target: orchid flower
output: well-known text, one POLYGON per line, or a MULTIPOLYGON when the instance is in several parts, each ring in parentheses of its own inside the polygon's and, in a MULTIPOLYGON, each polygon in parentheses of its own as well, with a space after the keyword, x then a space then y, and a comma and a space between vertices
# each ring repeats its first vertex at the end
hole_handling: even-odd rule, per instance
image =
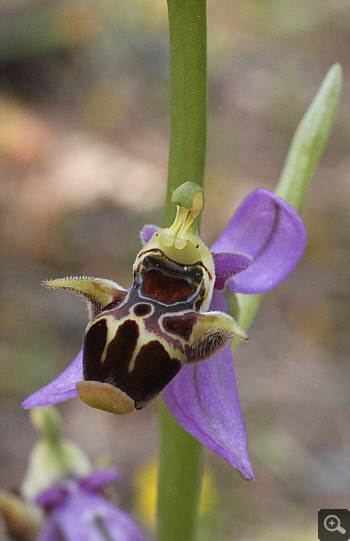
POLYGON ((11 538, 27 541, 80 541, 145 541, 145 537, 130 516, 108 499, 105 488, 120 476, 116 468, 94 470, 88 458, 80 447, 73 442, 62 437, 62 422, 58 412, 52 405, 44 408, 36 408, 31 412, 30 419, 34 427, 41 434, 30 455, 26 475, 21 485, 19 494, 13 494, 6 491, 0 491, 0 510, 3 514, 7 532, 11 538))
POLYGON ((126 413, 142 408, 161 392, 167 407, 178 423, 207 447, 220 455, 249 479, 254 477, 248 454, 246 432, 236 387, 230 342, 235 337, 246 341, 249 337, 228 314, 224 288, 234 293, 255 294, 266 292, 280 284, 297 265, 305 249, 306 235, 303 223, 297 212, 285 201, 266 189, 256 189, 243 200, 226 229, 209 250, 198 236, 198 223, 204 204, 202 188, 188 181, 174 191, 172 201, 177 204, 177 215, 172 226, 166 229, 146 225, 140 234, 144 244, 134 263, 134 282, 132 288, 125 290, 112 281, 90 278, 68 278, 44 282, 45 286, 76 291, 89 302, 90 320, 84 336, 83 348, 69 367, 55 380, 23 401, 24 409, 56 403, 78 396, 88 405, 116 413, 126 413))
POLYGON ((103 541, 107 539, 118 541, 144 541, 144 536, 129 515, 107 500, 102 493, 104 487, 114 481, 118 476, 116 469, 109 469, 94 472, 82 479, 70 479, 64 480, 43 492, 36 499, 36 504, 44 509, 48 516, 47 520, 38 537, 38 541, 59 541, 63 539, 70 541, 103 541))

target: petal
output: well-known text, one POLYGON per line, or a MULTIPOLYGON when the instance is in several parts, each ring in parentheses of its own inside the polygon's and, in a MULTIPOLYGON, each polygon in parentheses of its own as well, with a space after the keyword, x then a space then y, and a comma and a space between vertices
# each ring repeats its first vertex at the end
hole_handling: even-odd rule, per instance
POLYGON ((82 380, 82 362, 83 352, 82 348, 78 355, 65 371, 53 381, 30 396, 21 404, 23 408, 27 409, 39 406, 44 406, 61 402, 74 397, 78 396, 76 389, 76 382, 82 380))
POLYGON ((229 225, 211 249, 215 252, 234 252, 245 253, 253 258, 253 262, 249 268, 230 279, 227 284, 232 292, 254 294, 269 291, 281 283, 297 265, 304 251, 306 243, 306 233, 304 225, 298 213, 286 202, 268 190, 259 188, 246 197, 237 210, 229 225))
POLYGON ((45 508, 46 511, 50 511, 63 503, 70 493, 69 489, 62 485, 55 485, 40 493, 35 499, 35 503, 41 507, 45 508))
POLYGON ((147 244, 151 239, 154 233, 160 230, 161 228, 157 226, 151 225, 145 225, 142 230, 140 234, 143 245, 147 244))
MULTIPOLYGON (((231 349, 229 345, 210 358, 210 360, 191 365, 185 365, 161 394, 170 412, 181 426, 207 447, 217 453, 240 471, 245 478, 250 479, 255 478, 248 455, 246 431, 240 406, 235 380, 231 349)), ((210 309, 227 312, 226 304, 223 293, 215 291, 210 309)))
POLYGON ((216 279, 214 288, 220 290, 224 289, 225 283, 229 278, 236 274, 245 270, 250 266, 252 262, 252 258, 244 254, 237 253, 219 252, 211 252, 215 266, 215 273, 216 279))
POLYGON ((107 485, 112 483, 116 481, 119 476, 119 471, 115 468, 110 468, 102 470, 95 470, 90 474, 79 481, 79 487, 83 490, 90 492, 97 492, 107 485))

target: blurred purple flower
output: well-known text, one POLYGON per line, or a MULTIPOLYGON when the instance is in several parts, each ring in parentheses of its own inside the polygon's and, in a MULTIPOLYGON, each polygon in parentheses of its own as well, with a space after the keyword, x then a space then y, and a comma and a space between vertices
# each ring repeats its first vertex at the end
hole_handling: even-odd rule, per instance
POLYGON ((47 514, 47 520, 36 541, 59 541, 63 539, 67 541, 118 541, 144 541, 144 537, 138 527, 127 514, 106 499, 102 493, 104 487, 115 480, 118 473, 113 469, 92 472, 88 477, 81 479, 68 479, 51 487, 40 494, 36 499, 36 504, 43 508, 47 514))
MULTIPOLYGON (((228 312, 223 290, 225 286, 233 293, 255 294, 267 292, 280 284, 292 271, 300 260, 306 246, 306 232, 301 218, 291 206, 268 190, 256 189, 244 199, 224 232, 212 246, 211 251, 215 265, 216 282, 210 310, 228 312)), ((164 390, 162 396, 170 412, 183 428, 238 469, 246 479, 255 478, 248 456, 246 431, 239 402, 234 373, 231 349, 228 344, 224 349, 213 355, 208 360, 183 366, 180 371, 164 390)), ((53 404, 77 396, 76 383, 82 379, 82 350, 75 360, 58 378, 22 402, 24 408, 53 404)), ((142 232, 142 240, 147 243, 158 228, 146 226, 142 232)))

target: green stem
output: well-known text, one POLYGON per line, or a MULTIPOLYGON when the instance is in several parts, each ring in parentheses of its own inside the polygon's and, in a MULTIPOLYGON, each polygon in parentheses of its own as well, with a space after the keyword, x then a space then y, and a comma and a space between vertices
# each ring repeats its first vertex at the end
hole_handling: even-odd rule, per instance
POLYGON ((160 450, 160 458, 158 488, 158 541, 191 541, 196 538, 198 507, 202 474, 202 445, 179 425, 168 411, 163 401, 159 400, 160 431, 161 435, 160 450))
POLYGON ((206 0, 168 0, 171 66, 171 97, 170 130, 168 173, 168 185, 165 209, 164 226, 168 226, 172 223, 175 213, 175 208, 171 201, 172 193, 178 186, 187 181, 192 181, 203 187, 206 149, 207 85, 206 39, 206 0))
MULTIPOLYGON (((178 186, 187 181, 191 181, 203 186, 206 148, 206 114, 207 86, 206 51, 206 0, 168 0, 171 64, 171 110, 168 179, 168 186, 164 216, 164 227, 169 226, 174 219, 175 207, 171 202, 172 193, 178 186)), ((202 445, 177 424, 160 398, 159 403, 160 437, 160 458, 158 488, 158 541, 193 541, 196 537, 198 507, 202 473, 202 445)))

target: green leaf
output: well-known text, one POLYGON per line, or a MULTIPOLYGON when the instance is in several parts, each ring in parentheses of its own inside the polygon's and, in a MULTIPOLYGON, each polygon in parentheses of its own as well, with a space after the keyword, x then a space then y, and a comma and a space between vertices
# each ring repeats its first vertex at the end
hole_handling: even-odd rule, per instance
POLYGON ((314 99, 295 132, 285 164, 278 184, 275 193, 294 207, 298 212, 302 210, 310 180, 322 156, 331 132, 335 115, 338 107, 342 82, 342 72, 340 64, 335 64, 328 72, 314 99))
MULTIPOLYGON (((342 72, 340 64, 336 64, 331 67, 311 104, 300 123, 293 138, 279 182, 274 192, 294 207, 300 213, 304 203, 311 178, 322 156, 330 135, 339 102, 342 82, 342 72)), ((239 323, 243 328, 247 329, 254 319, 264 295, 249 295, 237 294, 238 313, 234 314, 239 323)), ((239 344, 233 343, 234 348, 239 344)))

